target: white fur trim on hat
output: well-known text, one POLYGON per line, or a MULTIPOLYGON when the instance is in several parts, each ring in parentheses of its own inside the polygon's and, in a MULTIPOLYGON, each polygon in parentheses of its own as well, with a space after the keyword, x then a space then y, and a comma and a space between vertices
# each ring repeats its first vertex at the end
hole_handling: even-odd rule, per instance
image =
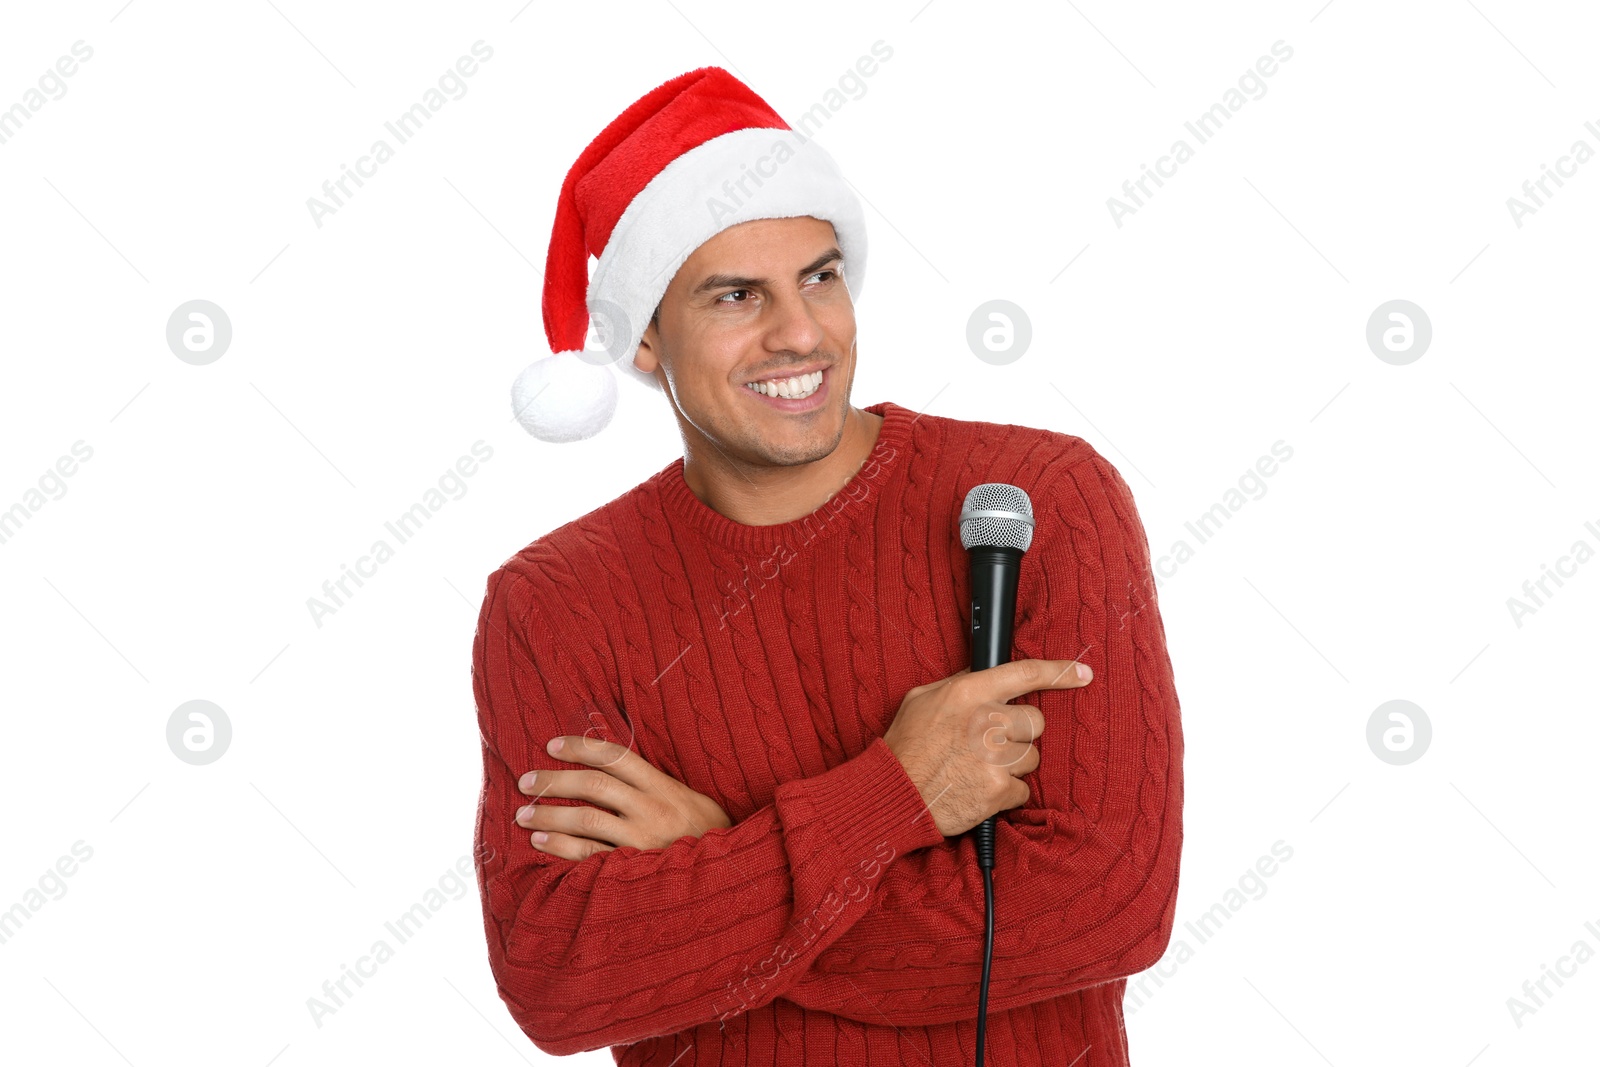
POLYGON ((659 380, 635 367, 633 359, 646 326, 677 270, 700 245, 722 230, 745 221, 809 215, 832 222, 843 258, 842 272, 852 299, 859 299, 866 264, 867 240, 862 206, 831 157, 820 145, 791 130, 752 127, 715 137, 686 152, 664 167, 632 200, 616 224, 590 278, 586 300, 592 317, 617 320, 605 346, 625 374, 659 391, 659 380))

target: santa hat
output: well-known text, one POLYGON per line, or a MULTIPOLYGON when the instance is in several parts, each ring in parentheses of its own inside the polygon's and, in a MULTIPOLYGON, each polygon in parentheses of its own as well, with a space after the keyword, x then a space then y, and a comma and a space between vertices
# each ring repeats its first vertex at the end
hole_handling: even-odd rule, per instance
POLYGON ((534 436, 549 442, 577 441, 597 434, 610 422, 618 400, 613 365, 626 376, 659 391, 657 378, 634 367, 634 356, 646 326, 676 272, 697 247, 725 228, 754 219, 810 216, 832 222, 842 256, 842 274, 851 297, 859 296, 868 247, 860 202, 823 148, 793 129, 751 89, 720 67, 703 67, 671 79, 634 102, 589 144, 567 173, 560 192, 547 257, 542 306, 546 334, 552 353, 524 368, 512 387, 516 419, 534 436), (591 323, 599 345, 587 345, 591 323), (587 267, 590 255, 598 258, 591 278, 587 267))

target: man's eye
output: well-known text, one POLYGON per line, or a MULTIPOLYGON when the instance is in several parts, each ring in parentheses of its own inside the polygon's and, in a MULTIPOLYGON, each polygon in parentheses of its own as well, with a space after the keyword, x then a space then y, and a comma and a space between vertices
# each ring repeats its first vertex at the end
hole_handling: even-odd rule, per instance
POLYGON ((832 281, 835 276, 836 278, 836 272, 830 269, 825 269, 814 274, 810 277, 815 278, 825 274, 829 276, 828 281, 832 281))
POLYGON ((751 291, 747 289, 737 289, 717 298, 716 303, 723 304, 726 306, 732 306, 732 303, 737 303, 748 302, 742 300, 729 303, 725 303, 729 297, 739 293, 749 294, 751 291))

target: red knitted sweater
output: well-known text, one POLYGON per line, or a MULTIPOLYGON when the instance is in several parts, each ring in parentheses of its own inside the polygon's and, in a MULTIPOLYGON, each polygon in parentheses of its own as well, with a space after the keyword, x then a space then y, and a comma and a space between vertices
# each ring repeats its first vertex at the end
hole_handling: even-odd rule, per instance
POLYGON ((990 1064, 1107 1067, 1129 1063, 1121 1006, 1126 978, 1159 959, 1172 932, 1181 847, 1182 753, 1179 706, 1155 596, 1145 532, 1124 478, 1083 439, 1041 429, 921 415, 888 401, 865 409, 885 418, 873 452, 847 485, 813 515, 771 526, 740 525, 701 502, 684 482, 681 457, 622 496, 534 541, 489 576, 473 649, 473 676, 486 771, 475 825, 489 962, 503 1001, 537 1047, 556 1056, 610 1046, 619 1065, 954 1065, 974 1062, 985 903, 971 834, 944 838, 884 736, 908 690, 969 666, 969 572, 957 522, 966 491, 979 482, 1010 482, 1029 492, 1038 525, 1020 569, 1013 658, 1083 659, 1096 672, 1088 687, 1023 695, 1047 719, 1027 802, 997 818, 993 957, 986 1042, 990 1064), (579 766, 547 755, 551 736, 588 734, 629 744, 653 766, 720 803, 734 824, 657 849, 616 848, 578 862, 538 852, 514 820, 522 773, 579 766))

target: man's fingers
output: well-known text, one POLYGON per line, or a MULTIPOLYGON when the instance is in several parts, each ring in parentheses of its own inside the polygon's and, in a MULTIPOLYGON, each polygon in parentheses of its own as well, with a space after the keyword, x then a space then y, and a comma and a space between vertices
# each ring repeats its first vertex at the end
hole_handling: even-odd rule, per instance
POLYGON ((1019 759, 1008 767, 1011 774, 1015 776, 1021 776, 1031 773, 1037 769, 1041 761, 1041 757, 1037 747, 1033 745, 1024 745, 1019 759))
POLYGON ((1044 714, 1030 704, 1005 704, 991 703, 988 707, 985 730, 986 741, 993 747, 1000 747, 1009 741, 1029 744, 1037 740, 1045 728, 1044 714))
POLYGON ((586 735, 567 738, 557 758, 579 762, 598 768, 641 791, 658 792, 662 781, 669 777, 653 766, 629 746, 586 735))
POLYGON ((1030 744, 1037 740, 1046 728, 1046 719, 1042 712, 1028 704, 1003 705, 1011 716, 1011 723, 1007 733, 1008 740, 1030 744))
POLYGON ((527 773, 519 781, 519 791, 536 798, 555 797, 587 801, 613 811, 621 811, 626 805, 631 788, 605 770, 576 769, 572 770, 541 770, 527 773))
MULTIPOLYGON (((663 774, 651 765, 639 754, 626 746, 587 735, 563 735, 551 741, 561 740, 560 748, 551 749, 547 744, 547 750, 555 759, 593 767, 639 790, 648 792, 655 791, 663 774)), ((526 793, 529 781, 537 772, 530 772, 519 780, 519 789, 526 793)))
POLYGON ((1093 673, 1087 665, 1074 660, 1025 659, 1007 662, 976 673, 973 677, 982 680, 984 688, 979 695, 1004 703, 1029 692, 1045 689, 1065 689, 1082 687, 1092 681, 1093 673))
POLYGON ((585 839, 612 845, 630 844, 628 825, 623 819, 595 807, 533 803, 519 808, 514 818, 517 825, 531 831, 543 831, 556 836, 585 839))
POLYGON ((1051 688, 1058 689, 1083 687, 1093 679, 1093 671, 1088 665, 1076 660, 1048 660, 1037 659, 1017 661, 1025 667, 1018 684, 1028 686, 1015 695, 1035 690, 1051 688))
POLYGON ((1044 731, 1045 719, 1041 711, 1026 704, 991 704, 987 716, 987 721, 982 733, 979 747, 984 760, 993 765, 1007 767, 1013 775, 1026 774, 1037 766, 1038 756, 1034 743, 1044 731))
POLYGON ((596 841, 555 832, 548 832, 545 842, 532 841, 533 845, 538 851, 563 858, 575 860, 581 860, 600 852, 614 850, 615 846, 596 841))

